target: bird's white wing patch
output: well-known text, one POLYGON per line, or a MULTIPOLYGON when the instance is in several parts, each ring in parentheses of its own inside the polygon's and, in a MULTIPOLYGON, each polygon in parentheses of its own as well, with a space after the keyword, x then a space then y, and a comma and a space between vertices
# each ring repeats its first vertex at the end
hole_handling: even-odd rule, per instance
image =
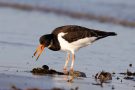
POLYGON ((88 37, 80 39, 79 39, 76 41, 70 43, 63 38, 61 37, 63 36, 67 34, 68 33, 64 33, 62 32, 58 34, 58 38, 61 48, 61 50, 67 51, 71 51, 73 53, 77 50, 82 47, 84 47, 90 44, 95 40, 96 40, 97 37, 88 37))
POLYGON ((64 38, 61 37, 63 36, 67 34, 68 33, 64 33, 62 32, 58 34, 58 40, 60 44, 61 48, 61 50, 68 51, 67 48, 68 50, 69 44, 64 38))

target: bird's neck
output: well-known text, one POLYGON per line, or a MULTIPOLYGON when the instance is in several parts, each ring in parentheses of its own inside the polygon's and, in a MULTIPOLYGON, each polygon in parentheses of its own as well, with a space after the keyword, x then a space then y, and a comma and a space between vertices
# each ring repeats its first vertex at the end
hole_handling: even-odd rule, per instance
POLYGON ((60 45, 56 35, 50 34, 52 38, 51 37, 50 44, 49 43, 48 48, 54 51, 56 51, 60 50, 60 45))

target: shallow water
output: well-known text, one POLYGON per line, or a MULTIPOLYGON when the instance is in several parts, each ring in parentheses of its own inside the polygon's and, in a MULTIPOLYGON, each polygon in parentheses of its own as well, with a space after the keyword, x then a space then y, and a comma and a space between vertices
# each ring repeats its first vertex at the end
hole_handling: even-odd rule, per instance
POLYGON ((90 88, 94 90, 104 89, 105 90, 111 89, 112 85, 114 85, 116 89, 121 90, 134 90, 134 81, 129 81, 123 80, 123 83, 121 83, 114 78, 111 84, 107 84, 102 88, 99 86, 93 85, 91 84, 95 82, 92 76, 98 72, 104 70, 106 71, 119 73, 124 71, 128 68, 130 69, 128 65, 132 62, 133 66, 132 68, 134 71, 135 60, 134 62, 135 56, 135 37, 134 32, 135 34, 134 28, 126 28, 121 26, 110 24, 105 24, 97 22, 73 19, 67 17, 54 15, 55 14, 46 14, 38 12, 30 12, 22 11, 6 8, 0 8, 0 74, 0 89, 9 89, 12 85, 16 85, 21 88, 35 87, 44 88, 49 88, 57 86, 58 87, 67 88, 79 86, 79 89, 82 90, 90 88), (88 78, 82 79, 74 79, 74 83, 70 84, 63 80, 63 76, 54 76, 56 77, 48 76, 34 76, 25 71, 29 71, 35 67, 40 67, 45 64, 52 68, 54 68, 57 70, 62 71, 63 66, 65 62, 66 53, 60 52, 55 52, 51 51, 46 48, 41 56, 37 62, 32 56, 39 42, 39 37, 44 34, 51 33, 53 29, 59 26, 66 25, 69 24, 74 24, 96 29, 107 31, 113 31, 119 34, 115 37, 110 37, 100 40, 85 48, 79 50, 76 54, 76 59, 74 69, 85 72, 88 78), (18 83, 21 79, 22 81, 18 83))

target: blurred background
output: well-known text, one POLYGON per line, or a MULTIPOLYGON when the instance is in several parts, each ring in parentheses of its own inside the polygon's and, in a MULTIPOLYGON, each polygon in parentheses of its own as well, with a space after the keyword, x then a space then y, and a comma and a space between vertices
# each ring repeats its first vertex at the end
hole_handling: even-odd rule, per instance
POLYGON ((0 6, 10 7, 13 8, 25 10, 30 10, 30 11, 34 10, 43 12, 48 13, 52 13, 60 15, 62 15, 70 17, 79 19, 92 20, 96 20, 100 22, 108 22, 118 24, 120 24, 124 26, 128 26, 135 27, 135 9, 134 11, 135 5, 135 1, 133 0, 115 0, 111 1, 105 0, 0 0, 0 6))

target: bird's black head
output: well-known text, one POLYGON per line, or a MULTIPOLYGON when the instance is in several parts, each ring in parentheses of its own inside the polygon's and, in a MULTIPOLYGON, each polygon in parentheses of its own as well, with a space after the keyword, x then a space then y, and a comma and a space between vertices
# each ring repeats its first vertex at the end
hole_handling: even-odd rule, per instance
POLYGON ((46 46, 47 48, 50 44, 52 39, 53 39, 53 35, 51 34, 48 34, 41 36, 39 40, 40 43, 36 50, 34 54, 35 57, 38 52, 38 56, 36 60, 37 60, 46 46))
POLYGON ((41 36, 39 40, 40 44, 46 46, 44 47, 48 47, 50 44, 53 37, 53 35, 51 34, 47 34, 42 36, 41 36))

